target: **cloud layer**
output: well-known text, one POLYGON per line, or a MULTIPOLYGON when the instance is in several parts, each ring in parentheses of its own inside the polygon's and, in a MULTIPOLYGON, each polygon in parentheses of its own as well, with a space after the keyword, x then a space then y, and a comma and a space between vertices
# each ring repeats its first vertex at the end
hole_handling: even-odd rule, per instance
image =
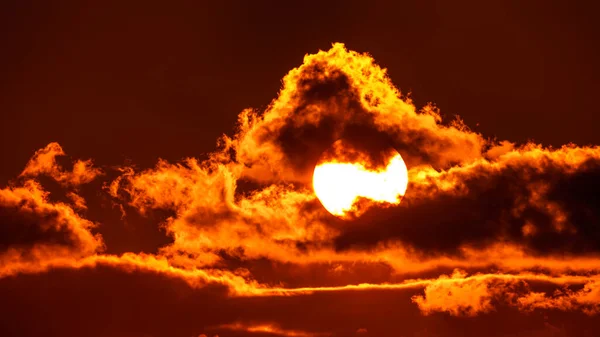
POLYGON ((0 282, 11 288, 10 278, 37 277, 40 282, 56 273, 87 275, 94 270, 110 279, 146 278, 155 284, 182 283, 182 289, 209 297, 208 304, 221 303, 228 313, 203 321, 202 326, 185 334, 313 336, 360 335, 397 336, 402 329, 376 325, 344 326, 342 321, 353 314, 344 310, 332 316, 330 324, 299 320, 299 326, 273 313, 280 309, 292 317, 299 314, 283 307, 293 302, 306 310, 326 301, 326 296, 379 299, 381 292, 396 294, 402 307, 425 320, 441 313, 456 317, 481 317, 508 310, 510 318, 540 312, 571 312, 584 321, 600 312, 600 196, 600 148, 569 144, 557 149, 488 139, 470 130, 461 120, 443 121, 434 105, 418 109, 393 86, 385 71, 368 55, 349 51, 340 43, 328 50, 305 56, 303 64, 285 75, 280 93, 263 112, 247 109, 240 114, 235 134, 222 136, 208 159, 187 158, 176 164, 160 160, 155 167, 139 171, 133 167, 97 168, 91 160, 75 160, 67 170, 56 159, 66 154, 56 142, 36 152, 20 175, 0 192, 0 282), (376 167, 387 159, 391 147, 400 153, 408 166, 409 186, 399 205, 374 205, 360 216, 346 221, 333 216, 324 209, 312 190, 312 173, 321 156, 340 140, 373 155, 364 165, 376 167), (112 255, 100 233, 103 226, 124 226, 136 217, 158 220, 157 214, 167 214, 155 223, 172 240, 152 253, 135 251, 112 255), (119 224, 100 223, 86 216, 91 199, 84 186, 101 180, 104 187, 94 190, 123 213, 119 224), (249 303, 260 303, 260 311, 248 313, 249 303), (49 191, 47 178, 58 186, 59 192, 49 191))

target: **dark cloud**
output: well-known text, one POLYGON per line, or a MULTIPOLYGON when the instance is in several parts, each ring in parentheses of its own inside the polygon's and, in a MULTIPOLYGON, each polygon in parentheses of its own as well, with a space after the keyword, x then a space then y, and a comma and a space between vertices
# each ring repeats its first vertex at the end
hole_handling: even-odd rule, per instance
POLYGON ((16 254, 27 254, 36 249, 51 250, 55 248, 62 251, 68 255, 81 256, 89 255, 102 248, 102 239, 90 231, 96 224, 79 216, 69 205, 62 203, 53 203, 48 200, 48 194, 37 182, 30 180, 25 182, 23 186, 9 187, 0 190, 0 253, 16 254))
POLYGON ((498 163, 486 163, 457 171, 453 178, 459 179, 462 192, 458 192, 454 189, 425 192, 419 190, 420 186, 410 186, 402 204, 397 207, 373 208, 361 217, 350 223, 336 239, 338 249, 360 246, 370 247, 387 240, 398 240, 417 249, 425 254, 459 253, 461 247, 466 245, 480 248, 498 242, 522 245, 536 254, 565 254, 600 253, 600 229, 597 225, 600 217, 600 201, 596 192, 600 184, 600 158, 597 150, 591 149, 585 155, 587 159, 575 165, 565 165, 560 157, 551 151, 534 160, 526 156, 514 158, 499 159, 498 163), (424 196, 419 193, 432 193, 424 196))
POLYGON ((104 174, 89 161, 75 160, 72 170, 64 170, 55 158, 65 154, 56 142, 36 152, 17 181, 0 191, 0 298, 5 299, 0 334, 4 336, 46 335, 51 336, 286 336, 290 337, 355 336, 358 330, 369 336, 509 336, 517 333, 581 335, 595 326, 592 316, 600 312, 598 295, 600 197, 600 148, 569 146, 555 149, 486 140, 457 120, 446 122, 431 104, 419 110, 393 86, 385 71, 368 55, 349 51, 340 43, 329 50, 306 56, 303 64, 284 77, 280 94, 263 112, 247 109, 240 114, 236 134, 219 138, 217 149, 204 160, 189 157, 177 164, 160 159, 154 168, 138 171, 129 166, 116 168, 118 176, 95 189, 95 197, 86 196, 82 186, 104 174), (333 216, 323 208, 311 187, 311 174, 320 159, 332 157, 362 161, 366 168, 380 167, 397 149, 408 163, 409 188, 401 201, 380 203, 358 194, 358 203, 372 207, 367 212, 348 221, 333 216), (114 243, 119 235, 114 223, 125 226, 131 220, 154 227, 139 239, 147 243, 104 250, 103 233, 114 243), (108 225, 90 220, 102 209, 89 203, 100 200, 119 210, 108 225), (50 177, 65 193, 64 203, 50 198, 40 176, 50 177))
POLYGON ((76 269, 58 269, 45 274, 23 275, 16 278, 0 279, 0 294, 5 309, 0 316, 0 330, 3 336, 85 336, 93 337, 110 336, 124 337, 128 336, 181 337, 198 336, 203 333, 209 336, 262 336, 256 333, 234 332, 217 326, 241 322, 248 325, 276 322, 281 329, 312 332, 329 332, 336 336, 354 336, 358 329, 368 329, 368 335, 385 337, 408 336, 474 336, 506 337, 528 332, 545 331, 548 324, 559 327, 569 336, 581 336, 586 331, 594 331, 597 319, 580 313, 533 313, 526 315, 509 308, 501 307, 487 315, 474 318, 454 317, 438 313, 423 317, 409 299, 416 291, 381 291, 355 292, 351 291, 295 297, 263 298, 228 298, 224 289, 217 286, 194 289, 184 282, 158 274, 135 271, 129 272, 108 267, 76 269))

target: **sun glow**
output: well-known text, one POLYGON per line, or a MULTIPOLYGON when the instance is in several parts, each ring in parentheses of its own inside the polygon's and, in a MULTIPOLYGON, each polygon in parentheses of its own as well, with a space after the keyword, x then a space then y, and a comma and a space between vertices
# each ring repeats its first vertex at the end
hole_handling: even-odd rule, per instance
POLYGON ((319 164, 315 167, 313 178, 313 186, 315 193, 325 208, 334 215, 344 218, 352 214, 357 215, 361 213, 356 204, 360 197, 364 198, 377 203, 399 204, 406 191, 408 183, 408 173, 407 168, 401 156, 398 152, 389 161, 384 169, 377 171, 368 170, 362 163, 327 162, 319 164))

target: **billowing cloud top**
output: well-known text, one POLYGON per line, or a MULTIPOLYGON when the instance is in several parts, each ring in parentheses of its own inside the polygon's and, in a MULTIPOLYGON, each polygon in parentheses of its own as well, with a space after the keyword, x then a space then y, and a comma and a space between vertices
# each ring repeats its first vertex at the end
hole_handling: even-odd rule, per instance
POLYGON ((403 329, 366 320, 371 326, 343 324, 345 310, 318 324, 295 317, 288 303, 329 301, 326 296, 374 296, 382 291, 400 294, 398 306, 408 306, 424 317, 445 313, 452 316, 474 316, 509 309, 525 315, 541 311, 565 311, 590 316, 600 313, 600 196, 600 148, 569 145, 554 149, 530 143, 521 145, 488 139, 470 130, 461 120, 443 121, 435 106, 428 105, 419 110, 393 86, 384 69, 380 68, 369 55, 349 51, 340 43, 328 50, 305 56, 303 64, 285 75, 280 93, 263 112, 250 109, 241 112, 235 133, 218 139, 217 148, 205 161, 190 157, 177 164, 160 160, 154 168, 140 171, 130 167, 97 169, 90 160, 76 160, 71 170, 64 169, 55 158, 66 154, 56 142, 36 152, 17 179, 0 191, 0 277, 17 279, 31 275, 51 277, 56 272, 79 274, 87 281, 90 270, 107 273, 134 273, 163 282, 177 282, 226 306, 229 314, 209 317, 193 330, 195 335, 264 334, 291 336, 369 335, 396 336, 403 329), (409 187, 399 205, 374 205, 359 217, 344 221, 326 212, 311 187, 313 169, 332 144, 341 139, 374 155, 365 163, 374 167, 386 161, 389 147, 399 151, 408 167, 409 187), (132 251, 114 255, 101 235, 103 225, 85 217, 88 203, 82 186, 106 176, 101 192, 121 211, 123 224, 132 214, 146 216, 163 211, 170 215, 154 226, 164 228, 170 241, 153 253, 132 251), (65 200, 55 200, 42 183, 55 181, 66 196, 65 200), (249 312, 240 309, 254 306, 263 311, 249 312), (288 315, 272 313, 280 309, 288 315))

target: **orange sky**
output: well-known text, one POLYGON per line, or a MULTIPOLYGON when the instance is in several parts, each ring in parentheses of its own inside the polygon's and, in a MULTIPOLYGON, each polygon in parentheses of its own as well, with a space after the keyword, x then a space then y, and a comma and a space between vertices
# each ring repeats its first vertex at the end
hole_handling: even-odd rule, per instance
MULTIPOLYGON (((64 116, 53 114, 58 96, 47 95, 49 109, 36 118, 8 121, 14 140, 6 142, 6 179, 0 186, 0 296, 5 304, 0 316, 1 336, 213 336, 594 336, 600 332, 600 250, 600 147, 583 124, 577 136, 567 137, 570 119, 584 118, 561 111, 561 98, 537 124, 541 130, 560 112, 566 121, 554 124, 548 141, 535 140, 519 129, 521 121, 509 112, 495 115, 491 106, 509 107, 521 83, 495 89, 464 120, 432 97, 433 104, 404 88, 402 67, 389 71, 374 49, 360 49, 343 39, 297 51, 280 76, 260 90, 270 90, 265 101, 255 102, 242 88, 213 81, 219 92, 243 106, 220 100, 233 125, 216 133, 169 129, 169 123, 186 123, 184 115, 163 115, 151 131, 145 113, 135 112, 136 100, 156 99, 147 91, 115 110, 98 115, 96 103, 87 100, 86 122, 74 115, 67 126, 64 116), (345 153, 343 162, 357 161, 362 171, 391 173, 388 158, 403 158, 409 187, 396 190, 397 199, 364 192, 352 217, 337 217, 328 212, 315 193, 313 178, 316 165, 342 156, 335 144, 350 144, 361 153, 345 153), (102 137, 74 142, 69 134, 81 135, 87 129, 102 137), (513 131, 491 131, 493 121, 515 127, 513 131), (137 141, 145 144, 142 152, 132 151, 137 141), (498 103, 489 98, 501 95, 510 101, 498 103), (120 125, 127 130, 126 137, 115 131, 120 125), (49 130, 37 132, 44 123, 49 130)), ((80 8, 80 14, 53 7, 58 13, 42 16, 51 22, 63 16, 85 18, 90 8, 80 8)), ((192 97, 195 84, 212 80, 200 77, 177 84, 192 97)), ((157 24, 170 15, 185 15, 183 8, 171 8, 157 17, 157 24)), ((221 112, 198 107, 194 114, 218 116, 221 112)), ((40 103, 20 90, 25 106, 40 103)), ((346 183, 351 187, 366 175, 354 174, 346 183)), ((130 64, 137 64, 131 51, 120 56, 130 64)), ((14 13, 35 11, 15 4, 14 13)), ((491 65, 489 78, 503 76, 491 65)), ((549 132, 531 128, 531 134, 542 136, 549 132)), ((151 18, 134 16, 131 25, 151 18)), ((528 112, 515 105, 526 123, 528 112)), ((187 58, 175 51, 167 59, 187 58)), ((177 111, 178 101, 164 106, 177 111)), ((75 40, 76 33, 57 32, 75 40)), ((74 102, 86 101, 74 91, 74 102)), ((458 75, 448 70, 439 77, 458 75)), ((216 116, 210 128, 220 125, 216 116)), ((14 79, 11 91, 20 88, 14 79)), ((82 62, 82 69, 96 70, 82 62)), ((85 37, 94 35, 82 28, 85 37)))

